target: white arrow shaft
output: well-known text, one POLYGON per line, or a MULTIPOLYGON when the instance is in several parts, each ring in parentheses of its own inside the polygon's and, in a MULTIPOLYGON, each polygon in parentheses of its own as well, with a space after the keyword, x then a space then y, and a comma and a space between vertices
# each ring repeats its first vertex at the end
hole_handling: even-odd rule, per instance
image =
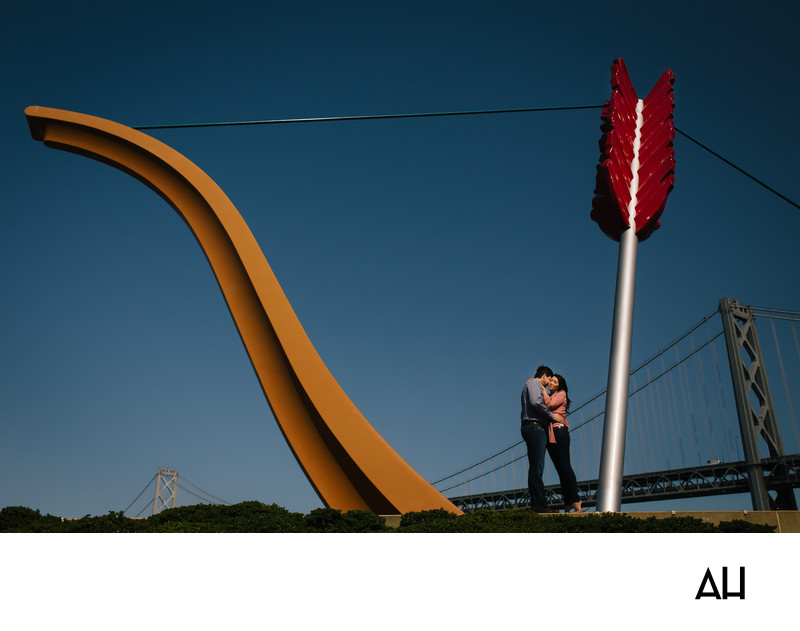
POLYGON ((635 221, 636 216, 637 196, 639 185, 639 153, 641 145, 641 132, 643 125, 643 110, 644 102, 640 98, 637 103, 636 110, 637 115, 633 148, 634 154, 631 165, 632 177, 629 189, 630 201, 628 205, 628 225, 635 230, 636 226, 635 221))

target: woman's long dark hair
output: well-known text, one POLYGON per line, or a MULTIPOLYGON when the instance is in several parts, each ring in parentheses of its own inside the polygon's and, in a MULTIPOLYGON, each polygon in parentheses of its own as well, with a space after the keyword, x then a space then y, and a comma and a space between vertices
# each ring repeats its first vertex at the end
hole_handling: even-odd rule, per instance
POLYGON ((553 375, 558 379, 559 385, 558 390, 564 390, 566 397, 566 410, 568 410, 571 403, 568 394, 568 389, 566 381, 562 375, 558 374, 553 375))

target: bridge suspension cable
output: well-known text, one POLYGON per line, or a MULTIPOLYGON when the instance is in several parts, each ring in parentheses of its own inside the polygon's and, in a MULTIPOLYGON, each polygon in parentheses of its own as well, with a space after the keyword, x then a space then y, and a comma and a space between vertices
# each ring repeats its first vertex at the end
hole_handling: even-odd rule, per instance
POLYGON ((204 502, 214 504, 214 502, 208 502, 207 499, 195 493, 178 482, 176 486, 190 495, 198 499, 202 503, 204 502))
POLYGON ((152 510, 152 506, 149 502, 144 505, 144 506, 136 515, 135 517, 141 517, 143 513, 147 510, 152 510))
MULTIPOLYGON (((800 358, 800 344, 794 323, 800 321, 800 319, 788 318, 778 316, 755 314, 759 317, 765 317, 769 319, 777 357, 788 405, 789 414, 792 421, 792 427, 795 437, 796 443, 800 448, 800 431, 798 431, 798 425, 794 410, 785 367, 779 344, 778 337, 774 321, 777 320, 788 320, 792 322, 792 331, 799 360, 800 358)), ((800 313, 781 311, 759 309, 759 311, 767 311, 800 316, 800 313)))
POLYGON ((794 322, 800 322, 800 312, 795 311, 771 309, 769 308, 754 307, 750 307, 756 317, 760 317, 770 319, 786 320, 794 322), (781 314, 791 316, 795 317, 783 317, 770 314, 781 314))
POLYGON ((156 473, 145 486, 142 490, 127 507, 127 508, 122 511, 123 514, 129 510, 133 504, 137 501, 153 482, 157 478, 158 473, 156 473))
MULTIPOLYGON (((186 482, 198 491, 199 491, 208 497, 212 498, 225 505, 230 505, 231 503, 227 501, 217 497, 195 485, 184 476, 181 476, 180 480, 186 482)), ((178 486, 184 490, 195 496, 208 501, 206 498, 203 498, 182 486, 179 481, 178 486)))

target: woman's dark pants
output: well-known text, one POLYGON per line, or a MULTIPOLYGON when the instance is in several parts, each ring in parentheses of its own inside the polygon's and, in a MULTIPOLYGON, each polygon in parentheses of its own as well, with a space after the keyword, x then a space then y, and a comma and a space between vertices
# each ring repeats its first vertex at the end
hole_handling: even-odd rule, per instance
POLYGON ((568 507, 580 500, 576 477, 570 463, 570 456, 569 452, 570 444, 570 437, 568 427, 559 427, 554 429, 556 443, 547 443, 547 451, 554 465, 560 481, 561 490, 565 506, 568 507))

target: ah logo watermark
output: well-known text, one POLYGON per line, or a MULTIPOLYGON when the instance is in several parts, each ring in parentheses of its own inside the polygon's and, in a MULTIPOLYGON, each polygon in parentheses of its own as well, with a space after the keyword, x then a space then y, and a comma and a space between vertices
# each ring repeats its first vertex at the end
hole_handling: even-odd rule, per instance
POLYGON ((739 567, 739 580, 738 591, 729 591, 728 584, 728 567, 722 566, 722 595, 720 592, 709 567, 707 569, 695 599, 700 599, 704 597, 712 597, 718 600, 733 597, 738 597, 743 600, 745 599, 745 567, 739 567))

